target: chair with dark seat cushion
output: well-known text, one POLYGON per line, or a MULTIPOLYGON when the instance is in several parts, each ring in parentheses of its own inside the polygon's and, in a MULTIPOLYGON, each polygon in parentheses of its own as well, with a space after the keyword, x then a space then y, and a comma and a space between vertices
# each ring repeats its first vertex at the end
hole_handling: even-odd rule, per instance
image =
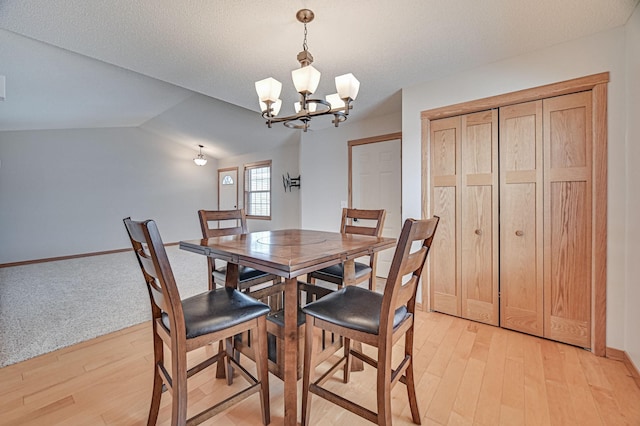
MULTIPOLYGON (((340 232, 344 234, 351 234, 368 235, 381 237, 383 229, 386 212, 384 209, 376 210, 370 210, 343 208, 340 232)), ((368 281, 370 290, 375 290, 377 253, 374 253, 369 256, 369 264, 355 261, 355 285, 368 281)), ((310 283, 314 284, 317 279, 336 284, 340 289, 343 285, 344 277, 344 268, 343 264, 338 264, 309 273, 307 278, 310 283)))
MULTIPOLYGON (((199 210, 198 214, 202 232, 203 238, 208 238, 224 236, 244 234, 248 233, 247 221, 245 213, 243 209, 238 209, 234 210, 199 210), (216 222, 216 227, 209 226, 211 222, 216 222)), ((271 282, 276 283, 281 281, 278 276, 252 268, 243 266, 239 266, 239 290, 245 290, 256 285, 271 282)), ((209 288, 213 289, 215 285, 224 286, 226 277, 226 266, 216 264, 216 259, 209 257, 207 259, 208 266, 209 288)))
POLYGON ((306 317, 306 325, 302 401, 302 425, 309 425, 311 394, 315 394, 379 425, 391 425, 391 390, 399 380, 406 385, 413 423, 420 424, 413 369, 413 350, 414 316, 418 283, 440 218, 435 217, 428 220, 407 219, 404 224, 394 256, 383 295, 357 286, 347 286, 303 307, 306 317), (377 369, 377 413, 358 404, 350 397, 344 397, 321 387, 339 369, 343 366, 343 382, 348 383, 350 374, 352 357, 356 357, 377 369), (344 336, 344 355, 316 381, 315 377, 317 329, 344 336), (404 357, 397 367, 392 366, 392 347, 404 336, 404 357), (351 347, 351 340, 374 346, 377 350, 377 360, 351 347))
POLYGON ((196 425, 208 419, 237 402, 255 393, 259 392, 263 424, 270 424, 269 391, 267 357, 266 317, 270 310, 268 306, 235 289, 223 288, 212 290, 181 300, 168 258, 155 222, 151 220, 139 222, 126 218, 124 223, 145 280, 151 303, 154 356, 154 377, 151 403, 147 425, 156 425, 164 385, 172 396, 171 425, 196 425), (251 385, 187 420, 187 379, 219 361, 237 364, 239 372, 251 385), (231 355, 231 338, 237 334, 250 331, 256 353, 256 378, 238 364, 231 355), (187 353, 216 341, 228 341, 228 351, 221 351, 187 370, 187 353), (170 363, 165 364, 165 346, 170 352, 170 363))

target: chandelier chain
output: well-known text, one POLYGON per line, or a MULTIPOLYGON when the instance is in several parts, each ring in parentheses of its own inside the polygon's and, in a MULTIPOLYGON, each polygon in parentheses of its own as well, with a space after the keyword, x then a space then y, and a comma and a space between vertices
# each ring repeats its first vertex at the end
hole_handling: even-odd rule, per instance
POLYGON ((303 50, 306 51, 308 50, 307 39, 307 25, 305 21, 304 26, 304 37, 303 46, 303 50))

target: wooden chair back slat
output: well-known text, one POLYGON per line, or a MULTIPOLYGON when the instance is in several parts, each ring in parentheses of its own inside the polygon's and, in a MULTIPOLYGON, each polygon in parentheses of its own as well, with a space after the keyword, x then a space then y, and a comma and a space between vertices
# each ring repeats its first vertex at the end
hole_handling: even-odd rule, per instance
POLYGON ((155 222, 151 220, 140 222, 133 221, 127 217, 124 221, 137 259, 146 281, 152 306, 152 317, 154 321, 159 318, 163 311, 169 314, 170 322, 177 320, 180 324, 170 323, 170 328, 179 332, 185 332, 181 300, 172 270, 163 244, 155 222))
POLYGON ((203 237, 208 238, 222 236, 243 234, 248 232, 246 217, 243 209, 238 209, 236 210, 220 210, 216 211, 208 210, 200 210, 198 211, 203 237), (220 221, 236 220, 236 226, 231 226, 220 228, 220 221), (211 222, 217 222, 217 228, 213 228, 208 224, 211 222))
POLYGON ((404 224, 393 259, 384 292, 381 316, 380 332, 390 334, 392 330, 393 318, 395 311, 402 306, 406 306, 409 312, 413 315, 415 308, 415 301, 418 285, 427 256, 432 243, 439 219, 439 217, 435 216, 431 219, 419 221, 412 219, 407 219, 404 224), (415 241, 420 243, 420 248, 412 252, 415 241), (411 274, 411 278, 407 280, 406 276, 411 274))
POLYGON ((373 210, 353 209, 343 208, 342 212, 341 231, 343 233, 350 234, 367 235, 381 237, 386 213, 385 209, 373 210), (359 221, 367 221, 367 223, 358 224, 359 221), (371 221, 375 221, 375 223, 371 223, 371 221))

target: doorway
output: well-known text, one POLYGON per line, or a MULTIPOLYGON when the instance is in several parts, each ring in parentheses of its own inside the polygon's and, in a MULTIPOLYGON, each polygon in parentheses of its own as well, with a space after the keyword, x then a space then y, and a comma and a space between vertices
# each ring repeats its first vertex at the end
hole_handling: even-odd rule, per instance
MULTIPOLYGON (((401 132, 396 133, 349 141, 349 204, 350 208, 369 209, 386 209, 386 217, 383 229, 383 236, 398 239, 402 225, 401 196, 401 132)), ((377 275, 386 279, 389 271, 395 249, 389 249, 378 253, 377 275)))

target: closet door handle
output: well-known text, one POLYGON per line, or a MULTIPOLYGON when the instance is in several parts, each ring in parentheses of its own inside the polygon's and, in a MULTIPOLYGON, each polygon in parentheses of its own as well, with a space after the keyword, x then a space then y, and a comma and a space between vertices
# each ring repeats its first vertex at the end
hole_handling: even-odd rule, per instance
POLYGON ((523 236, 524 234, 525 233, 521 230, 517 230, 516 232, 515 230, 515 235, 518 236, 523 236))
POLYGON ((482 234, 482 230, 480 229, 476 229, 475 232, 476 235, 480 235, 482 234))

